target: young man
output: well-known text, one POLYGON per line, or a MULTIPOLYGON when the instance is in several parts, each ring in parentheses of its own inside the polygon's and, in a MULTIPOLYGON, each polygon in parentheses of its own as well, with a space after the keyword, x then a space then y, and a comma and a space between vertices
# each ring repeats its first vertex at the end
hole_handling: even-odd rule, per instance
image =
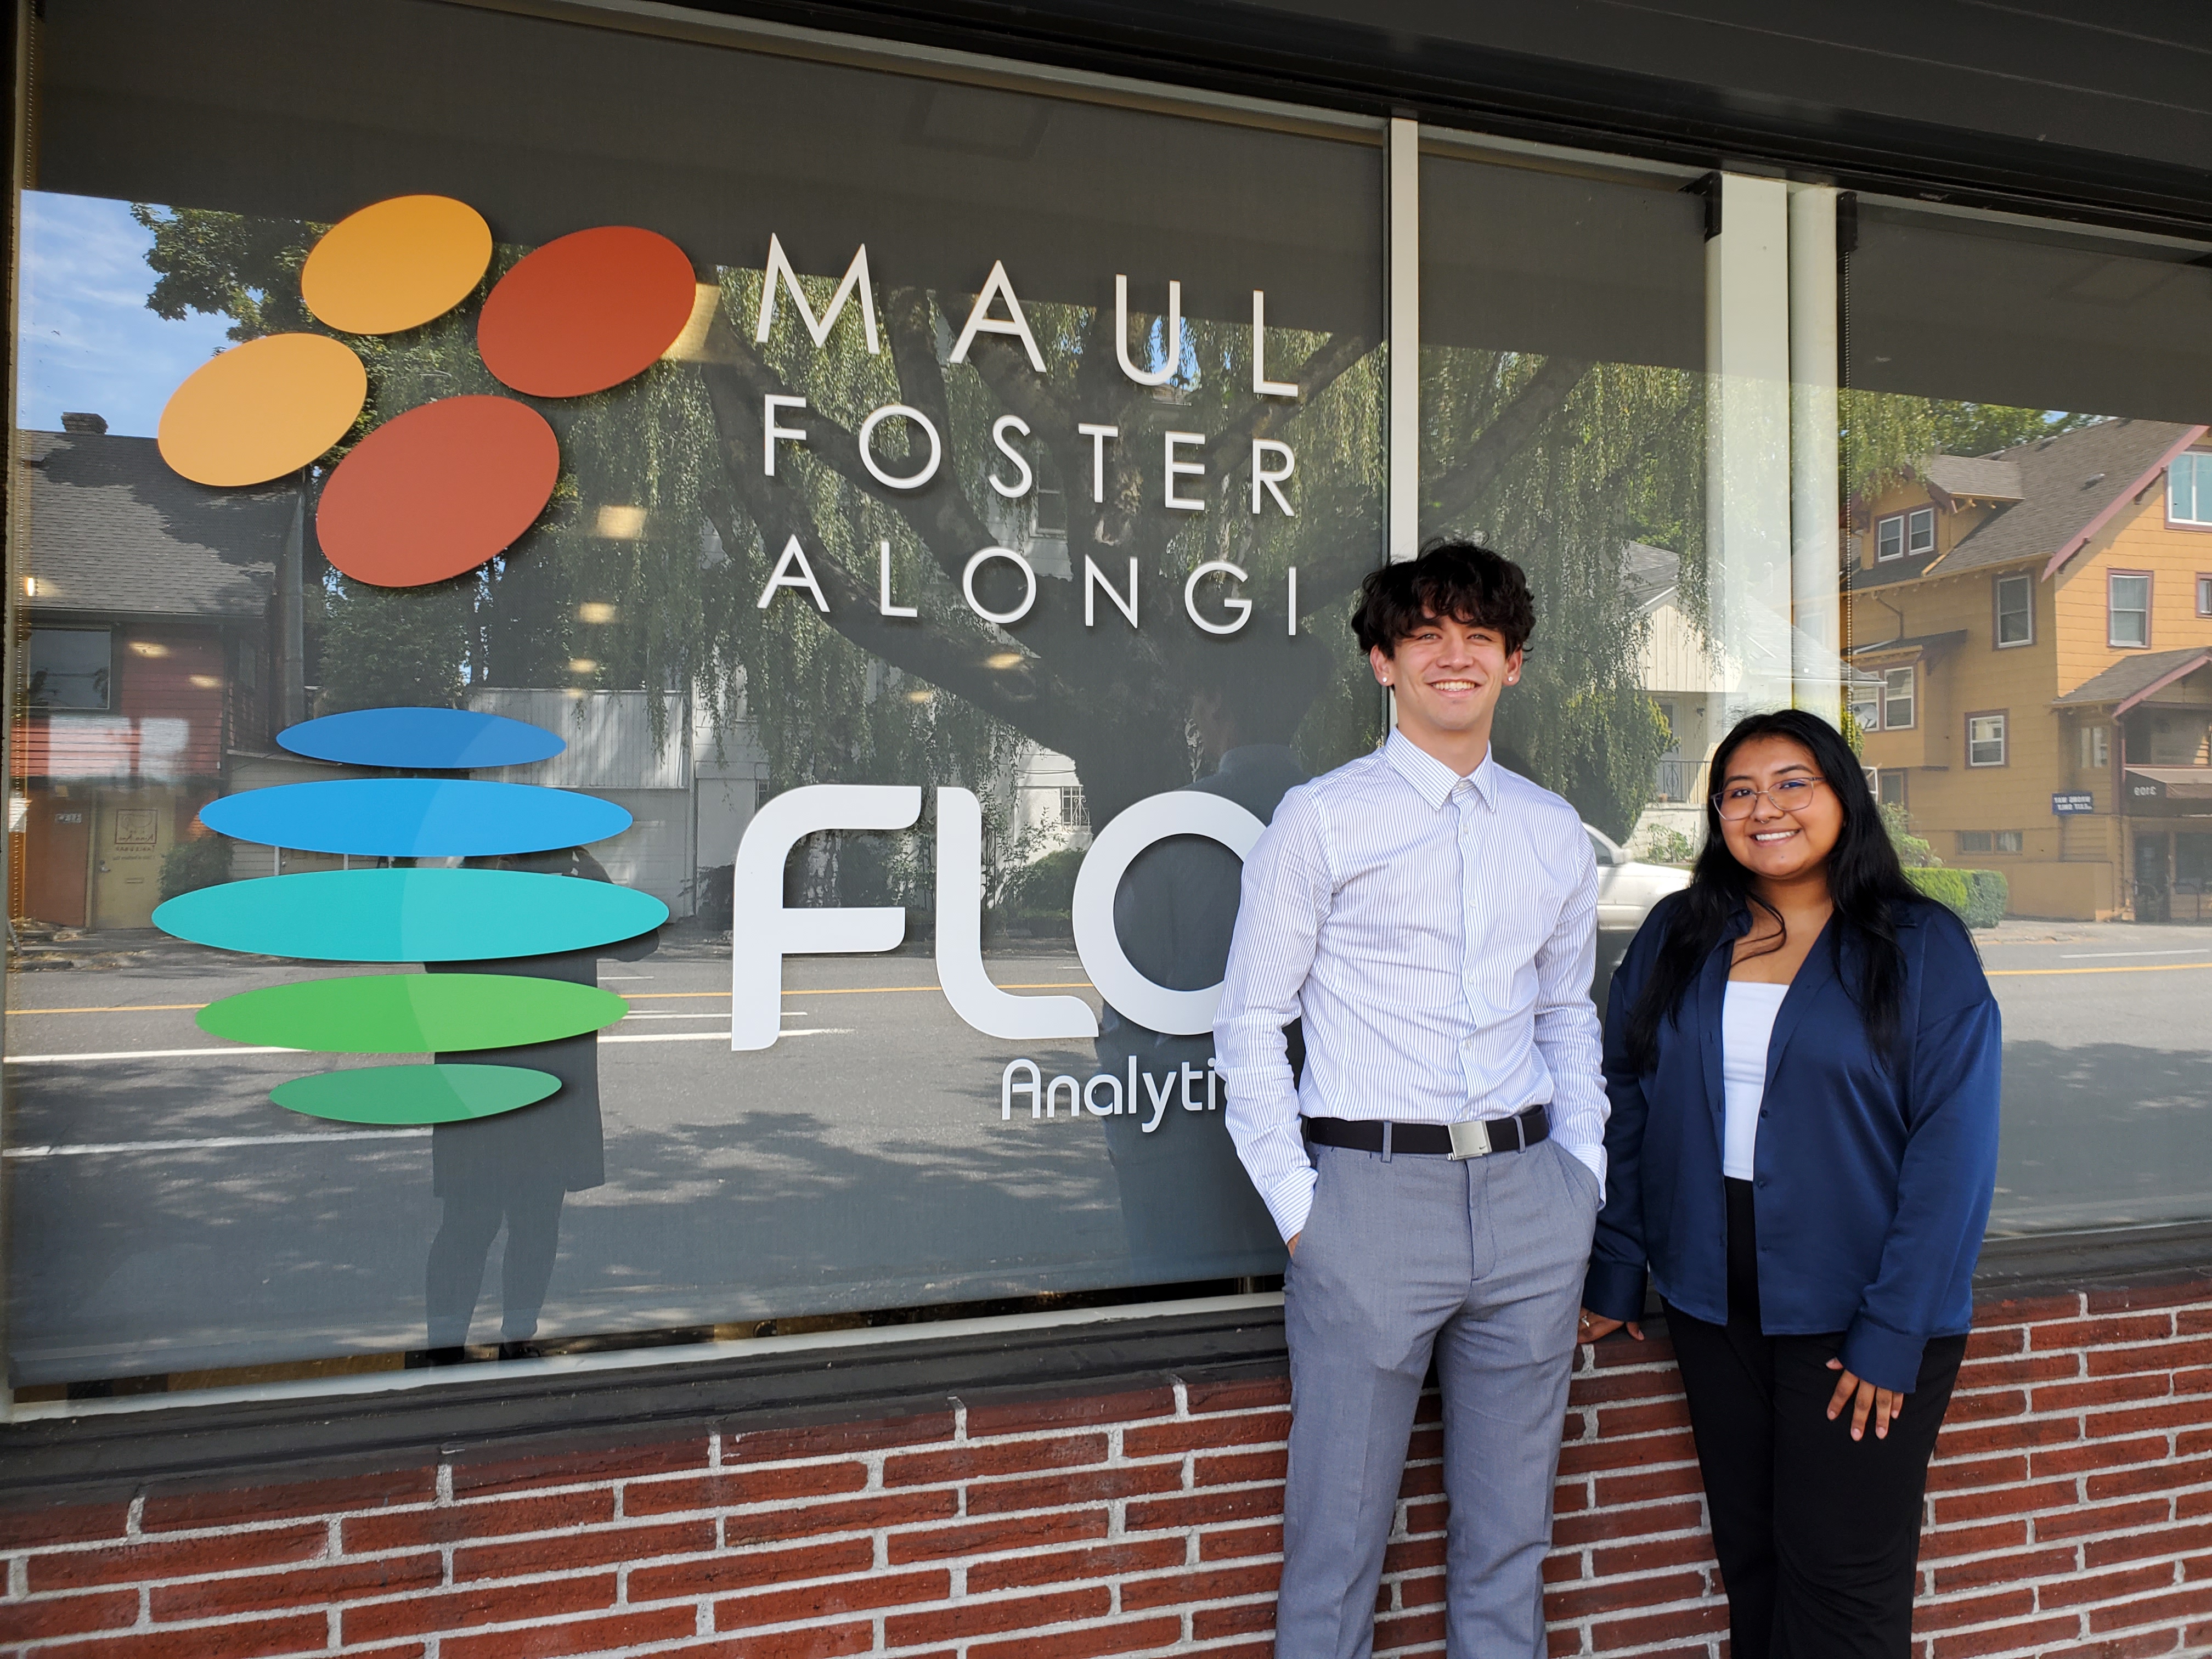
POLYGON ((1592 1004, 1596 878, 1591 844, 1571 805, 1497 764, 1489 738, 1498 696, 1518 679, 1534 615, 1522 571, 1493 552, 1455 542, 1370 574, 1353 626, 1397 712, 1397 729, 1380 750, 1288 793, 1249 860, 1215 1032, 1231 1135, 1291 1254, 1285 1292, 1293 1409, 1276 1650, 1279 1659, 1365 1659, 1371 1648, 1375 1601, 1418 1396, 1433 1355, 1443 1385, 1448 1522, 1447 1650, 1451 1659, 1543 1659, 1541 1575, 1583 1278, 1602 1191, 1606 1103, 1592 1004), (1307 1054, 1302 1083, 1294 1086, 1282 1028, 1302 1016, 1307 1054))

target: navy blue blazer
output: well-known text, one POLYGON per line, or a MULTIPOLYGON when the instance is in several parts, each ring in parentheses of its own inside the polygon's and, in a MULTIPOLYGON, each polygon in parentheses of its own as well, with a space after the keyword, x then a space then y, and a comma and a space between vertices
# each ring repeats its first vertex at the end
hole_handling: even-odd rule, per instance
MULTIPOLYGON (((1999 1128, 2000 1015, 1964 926, 1943 906, 1923 901, 1899 906, 1897 927, 1904 957, 1900 1047, 1894 1066, 1875 1054, 1857 1007, 1837 975, 1835 941, 1824 931, 1784 997, 1772 1030, 1753 1161, 1761 1322, 1767 1334, 1841 1334, 1844 1366, 1880 1387, 1911 1389, 1928 1339, 1966 1333, 1972 1316, 1972 1276, 1992 1200, 1999 1128)), ((1739 915, 1686 996, 1678 1018, 1661 1022, 1655 1065, 1640 1072, 1627 1057, 1626 1024, 1680 899, 1670 896, 1646 920, 1613 981, 1605 1028, 1608 1173, 1583 1304, 1609 1319, 1642 1316, 1646 1269, 1668 1303, 1699 1319, 1723 1324, 1728 1314, 1721 1016, 1733 940, 1749 928, 1748 911, 1739 915)), ((1857 949, 1846 941, 1844 971, 1856 983, 1857 949)))

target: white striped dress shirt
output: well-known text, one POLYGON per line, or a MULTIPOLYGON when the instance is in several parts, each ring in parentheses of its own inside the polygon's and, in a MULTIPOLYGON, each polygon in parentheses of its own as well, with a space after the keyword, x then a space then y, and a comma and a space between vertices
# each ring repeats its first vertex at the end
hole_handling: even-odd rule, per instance
POLYGON ((1601 1079, 1600 1030, 1589 995, 1595 963, 1597 876, 1591 843, 1571 804, 1486 758, 1465 779, 1395 731, 1380 750, 1288 792, 1243 867, 1241 902, 1214 1030, 1218 1067, 1226 1080, 1225 1121, 1243 1163, 1285 1240, 1303 1230, 1316 1178, 1300 1131, 1300 1115, 1437 1123, 1509 1115, 1534 1103, 1549 1103, 1552 1133, 1604 1182, 1607 1099, 1601 1079), (1302 1017, 1307 1052, 1302 1083, 1293 1084, 1282 1028, 1302 1017))

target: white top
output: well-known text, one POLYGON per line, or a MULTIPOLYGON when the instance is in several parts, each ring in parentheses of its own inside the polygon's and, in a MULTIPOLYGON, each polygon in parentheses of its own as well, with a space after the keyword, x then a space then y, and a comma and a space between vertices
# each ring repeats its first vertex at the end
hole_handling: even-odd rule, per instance
POLYGON ((1723 1024, 1723 1070, 1725 1104, 1723 1170, 1726 1177, 1749 1181, 1753 1177, 1755 1146, 1772 1026, 1790 986, 1729 980, 1726 984, 1723 1024))
POLYGON ((1552 1135, 1603 1182, 1606 1114, 1598 1025, 1591 1004, 1597 877, 1590 842, 1572 805, 1487 758, 1465 779, 1395 732, 1381 749, 1286 793, 1243 867, 1239 908, 1215 1026, 1218 1067, 1229 1084, 1224 1116, 1246 1168, 1285 1238, 1304 1227, 1316 1175, 1300 1134, 1300 1115, 1438 1123, 1510 1115, 1534 1103, 1549 1103, 1552 1135), (1294 1087, 1281 1028, 1302 1015, 1307 1059, 1301 1082, 1294 1087))

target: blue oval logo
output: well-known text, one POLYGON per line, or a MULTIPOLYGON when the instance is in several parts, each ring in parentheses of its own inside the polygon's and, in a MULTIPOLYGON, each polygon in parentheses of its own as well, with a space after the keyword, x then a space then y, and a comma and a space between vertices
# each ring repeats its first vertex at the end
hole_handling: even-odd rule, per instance
POLYGON ((635 937, 660 926, 669 917, 667 905, 648 895, 592 879, 514 872, 432 868, 322 872, 233 882, 181 895, 155 909, 154 924, 175 937, 234 951, 311 959, 385 963, 483 960, 576 951, 635 937))
POLYGON ((391 857, 485 856, 581 846, 620 834, 632 824, 632 814, 615 804, 575 793, 533 786, 463 780, 395 778, 319 781, 246 791, 216 800, 201 810, 200 821, 217 832, 246 842, 323 853, 391 857))
POLYGON ((357 710, 323 717, 290 726, 276 735, 278 744, 290 751, 317 759, 352 765, 413 769, 480 769, 526 764, 551 757, 565 750, 565 741, 556 734, 526 722, 468 710, 407 707, 357 710))

